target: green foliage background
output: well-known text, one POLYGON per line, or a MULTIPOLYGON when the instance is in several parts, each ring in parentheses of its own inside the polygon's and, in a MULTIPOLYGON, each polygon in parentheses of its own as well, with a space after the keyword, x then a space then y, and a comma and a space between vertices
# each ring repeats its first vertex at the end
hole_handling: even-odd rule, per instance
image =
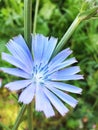
MULTIPOLYGON (((81 68, 82 72, 81 72, 84 76, 84 80, 82 81, 75 81, 72 83, 79 87, 83 88, 83 92, 82 95, 72 95, 75 96, 79 101, 79 102, 77 106, 74 110, 70 107, 70 111, 66 116, 62 117, 57 113, 55 117, 48 119, 44 117, 43 113, 37 113, 37 112, 33 110, 34 119, 33 123, 35 130, 98 130, 98 57, 98 19, 89 19, 91 20, 82 22, 68 42, 64 48, 69 47, 73 50, 73 56, 75 56, 79 62, 78 63, 78 64, 81 68)), ((61 38, 64 34, 78 13, 81 6, 81 2, 83 2, 83 0, 40 0, 39 13, 38 12, 37 23, 37 33, 41 33, 47 36, 51 36, 58 37, 58 39, 62 39, 61 38)), ((5 47, 5 45, 10 38, 19 34, 19 33, 23 34, 24 27, 23 10, 23 0, 0 0, 0 53, 3 51, 7 51, 5 47)), ((19 110, 19 105, 15 99, 16 98, 13 98, 14 93, 12 94, 7 90, 3 87, 6 82, 12 81, 16 78, 0 72, 0 77, 3 81, 3 84, 1 89, 0 90, 0 130, 6 130, 5 124, 12 128, 13 125, 16 117, 17 117, 17 113, 19 110), (4 126, 5 128, 2 127, 4 126)), ((25 115, 22 123, 19 128, 19 130, 27 130, 26 127, 27 127, 26 120, 26 115, 25 115)), ((0 58, 0 66, 10 66, 9 64, 1 60, 1 56, 0 58)), ((32 18, 34 17, 35 1, 33 1, 33 14, 32 18)))

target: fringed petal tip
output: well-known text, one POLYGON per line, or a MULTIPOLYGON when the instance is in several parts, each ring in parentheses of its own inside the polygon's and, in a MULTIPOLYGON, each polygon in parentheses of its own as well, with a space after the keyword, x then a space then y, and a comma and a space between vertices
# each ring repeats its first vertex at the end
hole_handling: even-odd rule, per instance
POLYGON ((49 115, 46 115, 44 112, 46 118, 50 118, 55 116, 55 114, 51 115, 53 114, 49 115))
POLYGON ((21 39, 20 38, 24 40, 22 35, 21 34, 17 34, 19 35, 13 37, 13 38, 9 40, 5 46, 6 46, 12 42, 16 41, 17 39, 17 41, 21 39))
POLYGON ((58 38, 52 36, 47 38, 49 39, 47 40, 54 41, 57 43, 58 39, 58 38))
POLYGON ((24 103, 22 100, 18 99, 18 102, 23 104, 27 105, 29 104, 24 103))
POLYGON ((17 39, 17 40, 21 38, 19 37, 23 38, 24 37, 20 34, 18 34, 18 35, 13 37, 12 39, 14 40, 17 39))
POLYGON ((55 116, 55 112, 53 111, 52 113, 48 111, 47 112, 43 110, 35 108, 36 111, 38 112, 42 112, 45 116, 46 118, 50 118, 55 116))
POLYGON ((9 86, 5 85, 5 89, 6 88, 11 91, 13 91, 9 86))
POLYGON ((65 116, 69 111, 69 109, 67 109, 63 114, 62 112, 62 116, 65 116))
MULTIPOLYGON (((49 113, 51 114, 48 113, 47 115, 43 112, 45 111, 42 111, 45 115, 46 118, 51 118, 55 116, 55 112, 54 114, 49 113)), ((65 116, 69 111, 68 109, 67 111, 62 113, 62 115, 60 112, 60 115, 65 116)))
POLYGON ((80 79, 84 79, 84 76, 82 75, 80 75, 80 79))
POLYGON ((78 100, 75 101, 77 102, 73 104, 72 107, 73 108, 75 108, 77 106, 78 102, 78 100))
POLYGON ((26 101, 26 97, 25 99, 19 98, 18 102, 22 103, 26 105, 30 104, 32 102, 27 100, 26 101))
POLYGON ((30 35, 34 38, 35 37, 41 37, 48 38, 48 40, 52 39, 57 41, 59 39, 57 38, 52 36, 48 37, 50 36, 47 37, 42 34, 38 34, 34 35, 36 34, 32 34, 30 35))
POLYGON ((10 39, 5 46, 7 47, 14 42, 13 39, 10 39))
POLYGON ((79 92, 76 94, 80 94, 81 96, 83 89, 79 88, 79 92))
POLYGON ((69 47, 64 50, 68 51, 65 53, 69 53, 69 55, 73 53, 73 49, 72 51, 69 47))
POLYGON ((13 91, 18 91, 13 88, 15 87, 10 87, 9 85, 5 85, 5 89, 6 88, 10 91, 15 92, 13 91))

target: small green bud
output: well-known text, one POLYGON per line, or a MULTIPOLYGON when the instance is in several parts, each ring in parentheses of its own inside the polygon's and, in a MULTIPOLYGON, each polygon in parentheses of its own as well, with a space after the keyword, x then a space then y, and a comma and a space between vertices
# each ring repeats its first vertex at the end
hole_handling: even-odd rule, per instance
POLYGON ((79 15, 80 19, 85 20, 87 20, 91 18, 96 16, 98 13, 98 1, 96 0, 85 0, 85 2, 84 0, 81 8, 80 13, 79 15))

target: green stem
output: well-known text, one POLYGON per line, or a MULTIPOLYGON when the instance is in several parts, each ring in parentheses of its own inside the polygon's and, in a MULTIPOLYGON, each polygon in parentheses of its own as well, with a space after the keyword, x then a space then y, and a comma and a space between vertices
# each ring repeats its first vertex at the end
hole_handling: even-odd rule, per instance
POLYGON ((77 16, 69 28, 60 41, 57 46, 53 54, 54 57, 64 46, 71 36, 81 21, 81 19, 77 16))
POLYGON ((19 126, 19 124, 20 124, 24 113, 26 109, 26 105, 23 105, 17 117, 14 127, 13 126, 12 130, 17 130, 19 126))
MULTIPOLYGON (((31 52, 31 36, 32 22, 32 0, 24 0, 24 35, 25 41, 26 41, 28 46, 31 52)), ((28 116, 28 128, 29 130, 33 130, 32 119, 33 118, 32 115, 32 107, 31 103, 30 103, 27 108, 28 116)))
MULTIPOLYGON (((32 104, 31 102, 28 106, 27 110, 28 114, 28 128, 29 130, 33 130, 33 128, 32 124, 33 118, 32 108, 32 104)), ((36 32, 36 28, 37 18, 39 3, 39 0, 36 0, 35 12, 34 19, 33 30, 33 34, 37 33, 36 32)))
POLYGON ((30 103, 27 108, 28 116, 28 130, 33 130, 33 125, 32 124, 33 118, 32 107, 32 103, 30 103))
POLYGON ((32 22, 32 0, 24 0, 24 37, 27 44, 30 50, 32 49, 30 49, 31 47, 31 36, 32 22))
POLYGON ((39 4, 39 0, 36 0, 36 4, 35 11, 34 19, 33 30, 33 34, 37 33, 36 32, 36 29, 37 17, 39 4))

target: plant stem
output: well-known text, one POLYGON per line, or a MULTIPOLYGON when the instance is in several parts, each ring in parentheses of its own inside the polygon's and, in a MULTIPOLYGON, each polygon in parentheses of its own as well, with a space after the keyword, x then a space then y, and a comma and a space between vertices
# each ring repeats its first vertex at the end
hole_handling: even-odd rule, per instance
POLYGON ((32 124, 33 118, 32 107, 32 103, 30 103, 27 107, 28 119, 28 130, 33 130, 33 125, 32 124))
MULTIPOLYGON (((33 118, 32 108, 32 104, 31 102, 28 106, 27 110, 28 114, 28 128, 29 130, 33 130, 33 128, 32 124, 33 118)), ((36 33, 36 29, 37 17, 38 10, 39 4, 39 0, 36 0, 35 12, 34 17, 33 31, 33 35, 34 34, 36 33)))
POLYGON ((32 22, 32 0, 24 0, 24 37, 27 44, 30 50, 31 50, 31 36, 32 22))
MULTIPOLYGON (((26 41, 28 46, 31 52, 31 36, 32 22, 32 0, 24 0, 24 35, 25 41, 26 41)), ((31 103, 27 106, 28 118, 28 128, 29 130, 33 130, 32 119, 33 118, 32 115, 32 107, 31 103)))
POLYGON ((33 30, 33 34, 37 33, 36 32, 36 29, 37 17, 39 4, 39 0, 36 0, 36 1, 35 11, 34 18, 33 30))
POLYGON ((62 38, 58 44, 53 54, 54 57, 59 51, 61 51, 61 50, 64 46, 65 44, 69 39, 77 27, 81 21, 81 19, 77 16, 71 25, 68 29, 67 31, 62 38))
POLYGON ((22 119, 24 113, 26 109, 26 105, 23 105, 17 117, 14 127, 13 126, 12 130, 17 130, 22 119))

